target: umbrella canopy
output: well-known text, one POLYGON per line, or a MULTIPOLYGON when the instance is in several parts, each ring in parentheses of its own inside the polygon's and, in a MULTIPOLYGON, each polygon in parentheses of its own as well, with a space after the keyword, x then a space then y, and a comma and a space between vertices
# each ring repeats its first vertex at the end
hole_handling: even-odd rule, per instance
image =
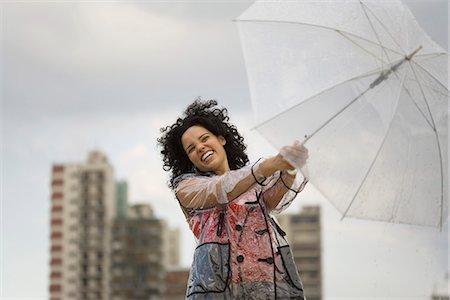
POLYGON ((310 158, 302 172, 319 191, 345 216, 383 221, 441 227, 448 215, 448 137, 447 120, 448 112, 447 53, 429 38, 420 27, 409 10, 399 1, 318 0, 317 1, 257 1, 237 19, 241 36, 257 130, 277 149, 296 140, 303 141, 309 150, 310 158))

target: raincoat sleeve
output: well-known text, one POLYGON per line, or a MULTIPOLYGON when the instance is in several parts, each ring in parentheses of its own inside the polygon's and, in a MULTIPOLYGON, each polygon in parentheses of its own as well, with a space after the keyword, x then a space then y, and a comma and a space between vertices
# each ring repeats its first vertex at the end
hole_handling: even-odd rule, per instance
POLYGON ((197 208, 201 209, 214 207, 221 204, 225 204, 237 198, 238 196, 252 188, 257 184, 261 184, 268 180, 264 176, 260 176, 258 170, 261 160, 252 165, 246 166, 240 169, 229 171, 222 175, 205 176, 194 174, 184 174, 175 179, 175 193, 182 206, 188 208, 197 208))
POLYGON ((281 212, 288 208, 298 194, 303 190, 306 185, 308 181, 306 178, 302 179, 302 176, 297 174, 293 180, 289 176, 286 172, 276 172, 271 178, 269 183, 263 192, 263 198, 269 208, 271 203, 277 203, 275 207, 271 208, 271 212, 276 214, 281 212))

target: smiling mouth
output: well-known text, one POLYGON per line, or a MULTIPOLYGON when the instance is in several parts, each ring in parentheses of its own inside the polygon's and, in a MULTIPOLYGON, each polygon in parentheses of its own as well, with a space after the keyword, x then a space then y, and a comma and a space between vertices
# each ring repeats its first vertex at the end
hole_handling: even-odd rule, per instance
POLYGON ((203 163, 204 162, 210 157, 213 155, 213 151, 207 151, 202 157, 201 159, 203 163))

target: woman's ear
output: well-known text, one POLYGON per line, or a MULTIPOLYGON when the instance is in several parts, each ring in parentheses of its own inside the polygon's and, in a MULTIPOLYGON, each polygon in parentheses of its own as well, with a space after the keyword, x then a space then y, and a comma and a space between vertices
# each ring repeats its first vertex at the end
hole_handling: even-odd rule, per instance
POLYGON ((224 146, 226 143, 226 141, 224 137, 222 136, 218 136, 218 139, 222 146, 224 146))

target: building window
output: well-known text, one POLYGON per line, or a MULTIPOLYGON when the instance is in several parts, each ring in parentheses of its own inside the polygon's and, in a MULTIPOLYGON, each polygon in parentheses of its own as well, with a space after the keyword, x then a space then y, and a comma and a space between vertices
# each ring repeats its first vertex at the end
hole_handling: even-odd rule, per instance
POLYGON ((63 235, 62 232, 52 232, 51 235, 51 239, 58 239, 62 238, 63 235))
POLYGON ((53 173, 59 173, 64 171, 64 166, 62 165, 54 165, 53 168, 53 173))
POLYGON ((76 293, 74 292, 70 292, 68 295, 68 297, 72 298, 76 298, 76 293))
POLYGON ((64 183, 65 182, 61 179, 55 179, 54 181, 53 179, 51 183, 52 187, 57 186, 62 186, 64 183))
POLYGON ((51 221, 51 225, 62 225, 63 223, 62 219, 52 219, 51 221))
POLYGON ((61 252, 62 250, 62 246, 60 245, 55 245, 51 247, 51 252, 61 252))
POLYGON ((62 263, 62 259, 56 258, 57 259, 52 259, 50 263, 52 266, 55 265, 61 265, 62 263))
POLYGON ((61 278, 62 276, 61 272, 52 272, 50 276, 50 278, 61 278))
POLYGON ((74 284, 78 281, 74 278, 70 278, 68 281, 69 283, 74 284))
POLYGON ((53 192, 51 198, 54 200, 58 199, 62 199, 63 197, 63 193, 59 192, 55 192, 54 194, 53 192))
POLYGON ((309 216, 299 215, 295 215, 291 217, 291 222, 296 224, 301 223, 319 223, 319 216, 309 216))
POLYGON ((63 207, 62 206, 58 206, 54 205, 51 210, 53 212, 61 212, 63 211, 63 207))

